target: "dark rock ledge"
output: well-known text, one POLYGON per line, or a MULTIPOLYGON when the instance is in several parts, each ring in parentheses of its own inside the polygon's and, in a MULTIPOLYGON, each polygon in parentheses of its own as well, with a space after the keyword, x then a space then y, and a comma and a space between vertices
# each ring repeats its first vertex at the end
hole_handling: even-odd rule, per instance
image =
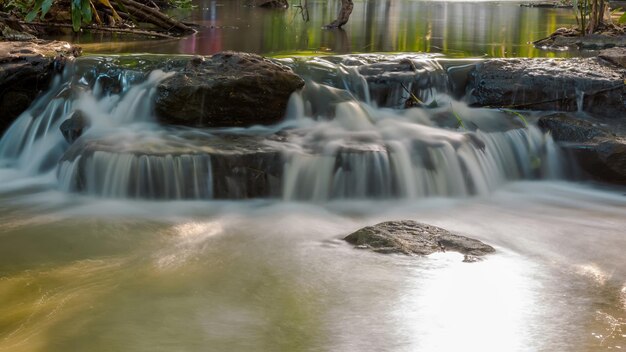
POLYGON ((626 185, 626 126, 621 119, 609 118, 601 119, 582 114, 560 113, 555 113, 541 117, 538 122, 540 128, 550 132, 555 140, 560 144, 563 149, 569 152, 586 175, 595 180, 615 184, 626 185))
POLYGON ((399 253, 409 255, 427 255, 437 252, 455 251, 465 255, 464 262, 474 262, 481 256, 495 252, 494 248, 478 240, 454 234, 442 228, 409 220, 389 221, 360 229, 343 239, 361 249, 368 249, 380 253, 399 253))
POLYGON ((81 49, 66 42, 37 40, 24 42, 10 41, 0 41, 0 134, 23 112, 27 109, 39 94, 47 90, 54 74, 61 71, 66 60, 70 60, 81 54, 81 49))

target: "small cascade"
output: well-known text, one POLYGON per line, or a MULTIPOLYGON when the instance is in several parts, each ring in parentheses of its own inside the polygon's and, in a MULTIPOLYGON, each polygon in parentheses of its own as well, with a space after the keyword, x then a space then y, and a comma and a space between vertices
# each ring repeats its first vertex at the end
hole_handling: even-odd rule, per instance
POLYGON ((335 120, 323 128, 327 135, 322 130, 312 134, 318 139, 303 142, 315 145, 286 156, 283 198, 290 200, 311 200, 383 198, 417 198, 433 196, 447 196, 460 197, 478 194, 486 194, 507 181, 558 177, 559 153, 550 137, 545 135, 533 126, 523 129, 512 129, 501 132, 488 132, 448 131, 433 127, 408 123, 397 118, 361 115, 360 121, 355 109, 350 110, 340 106, 335 120))
POLYGON ((86 157, 80 156, 71 161, 67 160, 60 162, 58 174, 61 189, 69 192, 82 191, 91 195, 113 198, 172 199, 213 199, 213 187, 210 157, 206 155, 146 155, 125 154, 98 151, 86 157))
POLYGON ((148 75, 128 70, 119 72, 114 76, 101 73, 102 67, 91 67, 82 61, 81 65, 70 63, 62 75, 56 76, 47 93, 38 98, 29 109, 20 116, 5 133, 0 141, 0 167, 9 167, 17 169, 24 175, 33 175, 50 171, 56 167, 68 145, 60 131, 60 125, 76 111, 81 111, 88 118, 94 132, 109 128, 116 128, 139 122, 152 122, 152 108, 154 92, 157 82, 168 75, 160 71, 154 71, 148 75))
POLYGON ((308 81, 305 88, 291 96, 284 124, 246 129, 195 129, 158 126, 153 115, 154 96, 158 82, 172 74, 156 69, 139 70, 114 66, 109 58, 79 60, 54 81, 53 86, 16 120, 0 141, 0 167, 13 169, 26 176, 56 173, 59 190, 109 198, 157 199, 216 199, 271 198, 290 200, 323 201, 337 199, 374 199, 438 197, 459 197, 487 194, 508 181, 560 177, 561 153, 550 137, 513 115, 495 110, 471 108, 449 96, 450 84, 445 70, 432 58, 398 56, 390 60, 372 55, 290 61, 290 65, 308 81), (71 146, 60 133, 60 125, 78 111, 88 119, 89 127, 71 146))

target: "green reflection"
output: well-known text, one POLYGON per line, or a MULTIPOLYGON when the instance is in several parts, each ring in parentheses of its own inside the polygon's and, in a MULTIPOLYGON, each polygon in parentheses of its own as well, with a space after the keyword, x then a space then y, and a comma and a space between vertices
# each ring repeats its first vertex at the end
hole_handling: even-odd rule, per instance
POLYGON ((548 35, 559 27, 572 25, 574 20, 570 10, 520 7, 518 2, 463 2, 392 0, 378 1, 374 0, 356 1, 352 16, 344 31, 322 29, 323 25, 331 22, 337 12, 338 0, 309 1, 309 22, 304 21, 299 8, 279 9, 270 10, 245 6, 246 1, 210 0, 198 0, 196 9, 173 12, 175 16, 195 21, 203 26, 197 34, 178 40, 153 41, 116 38, 113 46, 101 35, 83 36, 74 39, 82 43, 87 52, 143 52, 166 53, 209 54, 224 50, 234 50, 260 53, 267 55, 286 55, 306 52, 315 55, 330 53, 337 54, 371 52, 412 52, 441 53, 451 57, 563 57, 578 55, 577 52, 548 52, 536 49, 529 43, 548 35))

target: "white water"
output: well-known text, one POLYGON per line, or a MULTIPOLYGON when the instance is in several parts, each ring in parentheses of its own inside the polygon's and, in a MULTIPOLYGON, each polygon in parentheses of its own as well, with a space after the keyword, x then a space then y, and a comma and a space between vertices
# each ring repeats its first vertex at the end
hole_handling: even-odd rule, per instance
MULTIPOLYGON (((280 197, 287 200, 311 200, 385 198, 419 198, 433 196, 461 197, 491 192, 508 181, 560 177, 562 159, 549 136, 543 134, 534 126, 519 127, 519 121, 503 112, 471 109, 445 95, 444 70, 434 61, 415 59, 412 65, 420 68, 411 74, 390 72, 388 87, 377 82, 372 88, 354 65, 323 63, 323 69, 336 68, 341 90, 313 82, 301 93, 293 94, 284 124, 247 130, 231 129, 197 131, 164 129, 156 124, 152 107, 156 84, 168 75, 160 71, 153 72, 142 81, 131 70, 118 72, 119 90, 107 92, 101 77, 80 65, 57 80, 51 90, 21 116, 0 141, 0 162, 24 176, 35 176, 56 169, 59 190, 120 198, 210 199, 216 194, 241 197, 280 197), (251 142, 271 153, 280 154, 280 162, 266 162, 257 172, 263 174, 277 169, 272 185, 252 186, 272 191, 251 194, 244 188, 245 178, 255 177, 249 168, 243 180, 232 180, 232 175, 225 175, 216 164, 225 156, 220 146, 212 146, 217 134, 254 138, 251 142), (59 132, 59 125, 75 111, 80 111, 89 119, 91 126, 70 150, 59 132), (400 110, 376 107, 376 100, 393 106, 411 97, 407 90, 414 86, 416 96, 439 108, 400 110), (271 136, 282 128, 287 138, 277 139, 271 136), (217 186, 230 188, 216 192, 217 186)), ((236 149, 227 151, 229 159, 255 157, 255 150, 236 149)), ((372 71, 383 76, 389 64, 377 63, 372 71)), ((234 168, 232 160, 225 164, 227 168, 234 168)), ((321 66, 319 59, 308 65, 321 66)))
MULTIPOLYGON (((623 191, 559 181, 566 165, 550 137, 504 113, 482 109, 470 109, 435 89, 418 95, 439 101, 440 108, 399 110, 376 107, 376 94, 367 97, 362 77, 351 69, 337 73, 340 80, 351 78, 350 94, 319 83, 293 97, 286 122, 278 126, 223 130, 168 130, 153 123, 148 98, 162 73, 154 73, 150 80, 123 79, 121 94, 109 94, 90 84, 85 73, 62 79, 12 126, 0 142, 0 337, 0 351, 207 351, 521 351, 560 351, 589 352, 626 349, 624 321, 626 317, 626 198, 623 191), (491 243, 498 251, 477 264, 462 263, 460 255, 447 253, 426 257, 387 256, 356 250, 340 239, 360 227, 394 219, 415 219, 491 243), (224 171, 213 166, 243 161, 237 150, 278 152, 283 167, 278 192, 267 200, 212 201, 217 193, 240 195, 246 190, 239 181, 259 174, 248 168, 222 178, 224 171), (57 128, 78 107, 92 120, 92 127, 70 149, 57 128), (76 91, 73 99, 53 99, 71 84, 76 91), (452 111, 461 117, 467 130, 459 127, 452 111), (373 103, 344 99, 357 96, 373 103), (272 138, 279 130, 286 139, 272 138), (214 186, 231 188, 229 193, 214 186)), ((398 100, 407 98, 402 88, 392 87, 398 100)))

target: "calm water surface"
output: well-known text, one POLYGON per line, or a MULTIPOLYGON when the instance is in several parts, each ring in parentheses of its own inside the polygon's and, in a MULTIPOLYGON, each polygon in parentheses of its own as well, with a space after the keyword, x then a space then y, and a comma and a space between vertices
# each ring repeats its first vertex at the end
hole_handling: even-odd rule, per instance
POLYGON ((210 54, 224 50, 233 50, 259 53, 266 55, 278 55, 371 52, 414 52, 441 53, 453 57, 520 57, 581 55, 576 52, 566 52, 554 53, 538 50, 528 43, 547 36, 559 27, 573 25, 575 21, 569 9, 553 9, 520 7, 518 2, 469 2, 391 0, 381 1, 356 1, 353 13, 344 30, 323 30, 322 26, 331 22, 336 15, 339 2, 335 0, 324 1, 314 0, 308 2, 309 22, 304 21, 301 9, 293 6, 288 9, 265 9, 246 6, 244 1, 213 0, 196 0, 197 7, 192 10, 174 11, 173 16, 201 24, 198 33, 182 39, 150 41, 136 40, 130 41, 124 37, 115 38, 111 43, 111 36, 84 35, 71 39, 84 45, 85 50, 92 52, 122 53, 139 52, 162 53, 210 54))
POLYGON ((330 203, 324 206, 270 201, 248 202, 163 202, 107 201, 60 194, 54 191, 32 191, 27 194, 3 193, 0 203, 0 351, 471 351, 606 351, 626 348, 626 262, 624 258, 626 218, 626 197, 620 193, 564 183, 514 183, 487 198, 457 199, 435 199, 419 201, 330 203), (357 250, 339 239, 360 227, 391 219, 416 219, 487 241, 497 247, 497 253, 478 263, 462 263, 462 256, 454 253, 434 255, 426 258, 384 255, 357 250))

